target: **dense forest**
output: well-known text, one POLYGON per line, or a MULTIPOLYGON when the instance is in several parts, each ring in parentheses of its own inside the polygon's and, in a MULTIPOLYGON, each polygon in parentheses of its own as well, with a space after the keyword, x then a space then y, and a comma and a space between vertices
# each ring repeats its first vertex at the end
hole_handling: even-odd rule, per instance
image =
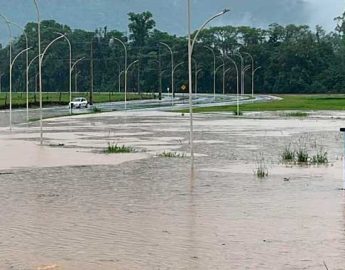
MULTIPOLYGON (((214 57, 211 50, 215 51, 218 69, 217 76, 217 92, 221 93, 223 88, 223 71, 232 68, 225 75, 225 93, 236 93, 236 70, 227 55, 231 56, 232 52, 237 51, 243 55, 245 66, 253 63, 247 52, 254 57, 254 67, 262 67, 256 72, 255 81, 256 92, 266 93, 341 93, 345 88, 345 14, 335 19, 335 31, 327 33, 318 25, 314 30, 305 25, 292 25, 282 26, 274 23, 266 29, 254 28, 245 26, 237 27, 230 26, 212 27, 202 31, 194 49, 193 60, 193 69, 198 72, 198 92, 213 92, 213 79, 214 57), (226 67, 219 67, 224 63, 226 67)), ((73 86, 75 82, 75 74, 78 74, 78 91, 90 91, 91 85, 90 66, 92 55, 94 80, 94 91, 123 91, 124 76, 120 76, 124 68, 124 48, 115 38, 122 40, 128 48, 128 65, 137 59, 140 61, 130 69, 128 75, 128 90, 137 92, 166 91, 171 82, 171 55, 167 47, 159 42, 167 43, 174 51, 174 64, 178 66, 175 75, 175 88, 179 91, 182 84, 187 82, 187 37, 179 37, 156 29, 156 24, 150 12, 137 13, 129 13, 129 35, 106 27, 90 32, 78 29, 72 30, 69 26, 60 24, 52 20, 43 21, 41 26, 42 48, 58 36, 57 32, 65 33, 72 45, 72 53, 73 61, 85 57, 76 66, 73 76, 73 86)), ((49 48, 43 62, 43 91, 68 91, 69 57, 68 43, 63 38, 49 48)), ((25 91, 25 72, 26 68, 25 53, 18 58, 13 69, 14 91, 25 91)), ((9 87, 9 44, 0 47, 0 68, 2 91, 7 91, 9 87)), ((38 53, 37 36, 37 23, 31 22, 24 27, 30 47, 29 60, 33 59, 38 53)), ((24 34, 13 39, 13 55, 26 48, 24 34)), ((30 92, 35 90, 38 62, 34 61, 30 70, 30 92)), ((251 93, 251 69, 245 74, 245 92, 251 93)), ((240 68, 240 57, 232 56, 240 68)))

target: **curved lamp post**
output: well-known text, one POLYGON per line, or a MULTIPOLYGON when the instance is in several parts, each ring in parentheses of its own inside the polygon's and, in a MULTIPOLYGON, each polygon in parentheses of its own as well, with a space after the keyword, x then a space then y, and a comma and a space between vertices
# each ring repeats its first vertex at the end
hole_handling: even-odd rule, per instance
POLYGON ((195 72, 195 97, 197 95, 198 87, 198 76, 201 71, 202 71, 201 67, 199 70, 198 68, 195 72))
POLYGON ((262 68, 261 66, 258 67, 253 70, 252 76, 253 82, 252 96, 254 97, 254 92, 255 84, 254 86, 255 83, 254 78, 256 71, 262 68))
MULTIPOLYGON (((28 114, 29 108, 28 102, 29 96, 29 76, 27 66, 28 68, 29 59, 28 61, 29 57, 28 52, 30 50, 27 50, 26 53, 26 107, 27 123, 29 120, 29 116, 28 118, 29 112, 28 114)), ((26 33, 24 28, 21 26, 11 21, 9 21, 9 23, 15 26, 22 31, 23 31, 24 37, 25 35, 26 47, 24 48, 28 49, 28 37, 26 33)))
POLYGON ((239 109, 239 74, 240 76, 238 66, 234 60, 230 57, 227 55, 225 56, 232 62, 235 67, 237 76, 237 115, 238 117, 240 112, 239 109))
POLYGON ((254 97, 254 72, 255 74, 254 69, 255 69, 254 66, 254 60, 253 56, 249 53, 248 52, 244 52, 242 53, 250 57, 251 59, 252 64, 251 68, 252 70, 251 74, 252 80, 251 84, 252 88, 252 97, 254 97))
MULTIPOLYGON (((71 74, 72 74, 78 63, 85 59, 85 57, 83 57, 78 59, 72 64, 71 69, 71 74)), ((75 92, 77 92, 78 75, 81 72, 76 72, 75 75, 75 92)), ((71 109, 72 111, 72 108, 71 109)))
MULTIPOLYGON (((15 56, 10 65, 10 112, 12 112, 12 72, 14 64, 18 57, 24 53, 25 52, 26 52, 32 48, 28 48, 26 49, 25 49, 21 51, 15 56)), ((10 131, 12 128, 12 114, 10 114, 10 131)))
MULTIPOLYGON (((218 70, 223 67, 224 67, 224 64, 222 64, 218 66, 215 71, 215 74, 217 74, 218 70)), ((223 78, 224 80, 224 77, 223 78)))
MULTIPOLYGON (((32 64, 39 56, 38 54, 37 56, 36 56, 31 60, 27 66, 26 70, 26 74, 30 75, 29 74, 29 71, 32 64)), ((29 91, 27 89, 27 101, 26 99, 27 107, 27 122, 29 122, 29 115, 28 111, 29 105, 29 94, 28 96, 29 91)), ((27 88, 29 88, 29 80, 27 83, 27 88)), ((37 82, 37 79, 36 80, 37 82)))
POLYGON ((121 90, 121 77, 122 75, 125 71, 124 70, 120 72, 118 78, 119 83, 118 87, 118 91, 120 94, 121 90))
POLYGON ((244 67, 244 60, 242 55, 237 51, 233 53, 233 55, 238 56, 240 58, 241 62, 240 72, 241 76, 241 95, 244 95, 244 71, 243 73, 244 67))
POLYGON ((216 99, 216 56, 214 51, 211 47, 207 46, 203 46, 212 52, 214 58, 213 67, 213 78, 214 76, 213 84, 214 100, 216 99))
POLYGON ((172 104, 173 106, 174 92, 174 55, 172 50, 170 46, 167 44, 163 42, 160 42, 160 44, 164 46, 170 51, 171 57, 171 82, 172 104))
MULTIPOLYGON (((226 74, 232 69, 230 68, 229 68, 225 70, 223 74, 224 82, 224 86, 225 84, 225 80, 226 74)), ((224 89, 223 95, 225 95, 225 86, 224 89)))
POLYGON ((225 9, 221 12, 213 16, 207 20, 205 22, 200 28, 195 35, 193 40, 192 41, 191 32, 191 0, 188 0, 188 9, 187 7, 188 13, 188 63, 189 85, 189 101, 190 123, 190 145, 191 163, 192 169, 194 166, 194 158, 193 137, 193 110, 192 105, 193 107, 192 100, 192 55, 194 46, 200 32, 205 28, 207 24, 216 18, 223 15, 231 10, 225 9))
POLYGON ((12 63, 12 55, 13 37, 12 30, 10 24, 10 23, 6 17, 4 15, 0 14, 0 17, 2 17, 7 25, 10 37, 9 44, 9 75, 10 87, 9 92, 10 98, 10 105, 9 120, 9 124, 10 132, 12 129, 12 83, 11 85, 12 69, 11 67, 12 63))
POLYGON ((127 110, 127 80, 128 70, 131 69, 129 68, 140 61, 138 60, 133 61, 130 65, 129 64, 126 70, 125 71, 125 110, 127 110))
POLYGON ((41 22, 39 6, 38 5, 37 0, 33 0, 36 10, 37 15, 38 39, 38 45, 39 65, 39 93, 40 113, 40 143, 42 146, 43 142, 43 132, 42 117, 43 119, 42 112, 42 59, 43 55, 41 53, 41 31, 40 26, 41 28, 41 22))
POLYGON ((245 94, 245 74, 251 67, 251 65, 248 65, 244 67, 243 72, 243 94, 245 94))
MULTIPOLYGON (((69 48, 69 101, 71 104, 72 98, 72 48, 70 40, 69 40, 65 34, 59 32, 55 32, 55 33, 60 35, 61 36, 67 41, 69 48)), ((70 114, 72 114, 72 106, 70 106, 70 114)))
MULTIPOLYGON (((175 66, 173 70, 173 78, 175 75, 175 73, 178 67, 182 66, 184 63, 185 62, 181 62, 176 65, 175 66)), ((174 78, 174 82, 175 84, 175 80, 174 78)), ((172 105, 174 105, 173 103, 172 105)))
POLYGON ((45 55, 50 46, 59 39, 64 38, 64 36, 63 35, 56 38, 48 44, 42 54, 39 54, 39 72, 38 74, 39 78, 40 104, 40 143, 42 146, 43 142, 43 126, 42 122, 43 118, 42 113, 42 76, 41 72, 42 68, 43 58, 45 55))
MULTIPOLYGON (((121 39, 114 37, 112 39, 118 42, 123 46, 124 50, 125 57, 124 58, 124 66, 125 80, 124 84, 125 92, 125 109, 127 105, 126 95, 127 91, 127 73, 128 67, 127 69, 128 59, 128 54, 126 45, 121 39)), ((120 82, 119 80, 119 84, 120 86, 120 82)), ((120 75, 119 76, 120 78, 120 75)), ((120 87, 119 88, 120 90, 120 87)))

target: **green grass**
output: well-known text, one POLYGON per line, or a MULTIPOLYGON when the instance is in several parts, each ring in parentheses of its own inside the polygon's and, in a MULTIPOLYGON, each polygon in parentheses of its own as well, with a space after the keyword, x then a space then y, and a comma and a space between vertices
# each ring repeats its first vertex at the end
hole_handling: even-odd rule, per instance
MULTIPOLYGON (((276 111, 293 110, 297 111, 310 110, 345 110, 345 95, 280 95, 278 96, 284 99, 280 100, 277 100, 269 102, 244 104, 240 106, 241 111, 276 111)), ((195 108, 193 112, 232 112, 237 109, 235 104, 231 106, 217 106, 211 107, 195 108)), ((186 109, 181 112, 188 112, 186 109)), ((299 114, 294 116, 303 116, 299 114)))
MULTIPOLYGON (((43 106, 47 106, 64 105, 68 105, 69 101, 69 92, 44 92, 42 95, 43 106)), ((93 97, 93 103, 113 102, 124 101, 125 97, 124 93, 112 92, 108 93, 102 92, 94 92, 93 97)), ((26 93, 19 92, 12 92, 12 108, 26 108, 26 93)), ((127 99, 128 101, 132 100, 149 99, 155 98, 152 94, 147 94, 127 93, 127 99)), ((4 109, 9 108, 9 93, 5 92, 0 93, 0 109, 4 109)), ((29 93, 29 107, 39 107, 39 93, 29 93)), ((85 97, 89 102, 89 93, 85 92, 78 93, 72 92, 72 98, 77 97, 85 97)))
POLYGON ((128 147, 124 145, 120 146, 117 144, 112 143, 108 143, 108 145, 106 149, 105 148, 105 153, 109 154, 120 153, 129 153, 134 152, 134 149, 132 147, 128 147))

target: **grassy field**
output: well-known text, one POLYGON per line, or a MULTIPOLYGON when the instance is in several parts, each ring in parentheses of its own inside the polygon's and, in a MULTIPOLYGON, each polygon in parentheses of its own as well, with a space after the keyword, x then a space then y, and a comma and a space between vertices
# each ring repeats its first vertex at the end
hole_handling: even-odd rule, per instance
MULTIPOLYGON (((63 105, 68 105, 69 101, 69 92, 54 92, 56 93, 49 92, 45 92, 42 96, 44 106, 63 105)), ((99 92, 94 92, 93 97, 93 103, 111 102, 124 101, 124 93, 110 92, 111 93, 99 92)), ((12 93, 12 108, 21 108, 26 107, 26 93, 12 93)), ((151 99, 155 97, 150 94, 127 93, 127 100, 151 99)), ((9 108, 9 93, 0 93, 0 109, 4 109, 9 108)), ((39 107, 39 94, 29 93, 29 107, 39 107)), ((89 93, 82 92, 84 93, 72 93, 72 97, 85 97, 89 101, 89 93)))
MULTIPOLYGON (((302 110, 300 111, 309 110, 345 110, 345 95, 280 95, 278 96, 284 99, 270 102, 248 104, 240 105, 240 111, 273 111, 296 110, 302 110)), ((215 107, 195 108, 193 112, 232 112, 236 110, 236 106, 213 106, 215 107)), ((188 110, 184 110, 184 112, 188 112, 188 110)))

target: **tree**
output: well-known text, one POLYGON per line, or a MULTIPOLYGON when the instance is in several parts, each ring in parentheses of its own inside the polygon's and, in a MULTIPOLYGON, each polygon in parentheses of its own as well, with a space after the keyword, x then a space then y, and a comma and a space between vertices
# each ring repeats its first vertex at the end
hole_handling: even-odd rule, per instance
POLYGON ((154 20, 153 21, 153 16, 151 12, 147 11, 144 11, 146 12, 136 14, 132 12, 128 13, 129 19, 130 22, 128 26, 131 33, 130 38, 133 42, 135 46, 140 47, 144 46, 152 31, 156 24, 154 20))

